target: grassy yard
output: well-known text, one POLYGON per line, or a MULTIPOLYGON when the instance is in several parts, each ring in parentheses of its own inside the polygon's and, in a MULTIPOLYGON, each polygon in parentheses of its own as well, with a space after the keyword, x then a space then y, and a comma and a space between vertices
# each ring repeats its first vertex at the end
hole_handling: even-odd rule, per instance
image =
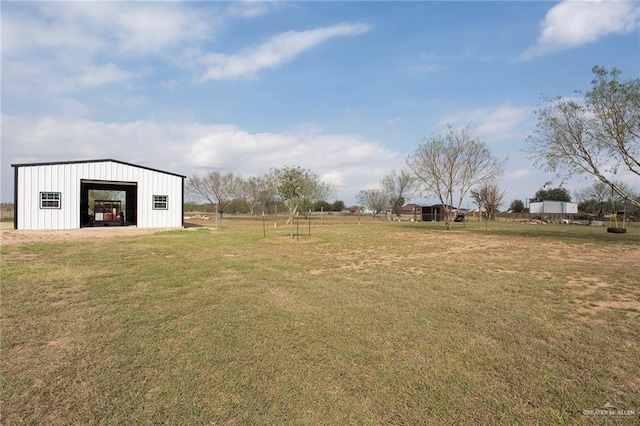
POLYGON ((2 424, 445 424, 582 424, 604 421, 584 410, 602 410, 606 402, 630 415, 606 417, 607 422, 639 423, 640 403, 640 228, 633 228, 625 235, 607 234, 603 228, 551 225, 489 224, 489 230, 470 224, 445 231, 433 224, 374 221, 313 221, 309 237, 307 222, 300 220, 299 238, 290 240, 287 227, 268 221, 264 239, 261 221, 225 219, 217 225, 144 235, 71 242, 37 242, 2 246, 2 355, 2 424))

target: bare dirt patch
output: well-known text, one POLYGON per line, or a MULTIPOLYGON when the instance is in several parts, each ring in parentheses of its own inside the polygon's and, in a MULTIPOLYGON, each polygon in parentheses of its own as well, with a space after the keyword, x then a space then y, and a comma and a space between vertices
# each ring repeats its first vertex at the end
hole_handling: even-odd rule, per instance
POLYGON ((35 231, 13 230, 13 223, 3 221, 0 225, 0 245, 15 245, 35 243, 63 242, 102 239, 149 234, 169 230, 175 228, 138 228, 134 226, 123 226, 95 227, 67 230, 39 230, 35 231))

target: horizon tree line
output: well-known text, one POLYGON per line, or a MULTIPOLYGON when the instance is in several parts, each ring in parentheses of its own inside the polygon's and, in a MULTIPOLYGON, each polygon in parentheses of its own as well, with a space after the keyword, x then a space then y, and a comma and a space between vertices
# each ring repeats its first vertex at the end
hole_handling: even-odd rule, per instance
MULTIPOLYGON (((537 167, 556 173, 556 177, 584 174, 594 176, 597 184, 578 193, 584 208, 604 212, 605 191, 611 189, 611 207, 629 204, 640 211, 640 198, 635 188, 623 184, 611 176, 623 170, 640 177, 640 79, 620 81, 620 70, 595 66, 591 91, 577 93, 583 95, 583 100, 542 97, 546 104, 537 110, 538 123, 527 139, 527 151, 537 167)), ((494 216, 504 201, 505 191, 497 186, 497 178, 503 173, 506 160, 494 157, 486 144, 473 135, 469 127, 458 129, 448 126, 446 132, 421 140, 416 151, 408 156, 406 162, 408 170, 394 171, 383 178, 379 187, 361 190, 356 197, 359 203, 373 212, 374 216, 383 211, 389 211, 398 214, 406 201, 416 194, 435 196, 443 206, 450 206, 445 212, 445 225, 448 229, 454 211, 459 211, 465 198, 470 195, 480 208, 494 216)), ((316 202, 325 201, 335 191, 330 183, 323 182, 311 171, 297 166, 273 170, 262 177, 245 180, 232 173, 210 172, 205 178, 194 176, 187 181, 187 191, 217 206, 218 214, 222 215, 226 207, 236 199, 242 200, 253 214, 258 206, 267 207, 269 200, 284 203, 291 215, 298 211, 308 212, 316 202)), ((532 200, 550 198, 570 202, 570 194, 560 186, 554 194, 543 187, 532 200)), ((527 208, 520 199, 511 201, 510 208, 514 211, 523 211, 527 208)))

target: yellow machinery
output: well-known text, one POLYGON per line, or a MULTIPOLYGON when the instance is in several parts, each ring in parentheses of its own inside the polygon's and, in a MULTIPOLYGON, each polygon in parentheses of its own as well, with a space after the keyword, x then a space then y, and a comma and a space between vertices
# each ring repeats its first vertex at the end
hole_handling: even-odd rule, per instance
POLYGON ((607 228, 607 232, 612 233, 626 233, 627 229, 626 228, 626 211, 619 211, 611 214, 609 221, 609 227, 607 228))

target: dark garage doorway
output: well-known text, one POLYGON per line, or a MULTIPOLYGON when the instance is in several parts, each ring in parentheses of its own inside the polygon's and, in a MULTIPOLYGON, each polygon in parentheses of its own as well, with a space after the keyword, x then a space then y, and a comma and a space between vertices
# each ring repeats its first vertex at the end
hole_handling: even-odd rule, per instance
MULTIPOLYGON (((115 193, 119 200, 123 201, 124 208, 122 210, 124 217, 124 221, 113 221, 114 224, 130 226, 137 226, 137 182, 101 181, 81 180, 80 205, 80 227, 103 226, 109 225, 112 222, 106 221, 95 221, 94 205, 90 205, 92 200, 95 204, 96 200, 90 196, 90 192, 95 191, 108 191, 112 194, 115 193)), ((110 200, 98 200, 104 202, 110 200)))

